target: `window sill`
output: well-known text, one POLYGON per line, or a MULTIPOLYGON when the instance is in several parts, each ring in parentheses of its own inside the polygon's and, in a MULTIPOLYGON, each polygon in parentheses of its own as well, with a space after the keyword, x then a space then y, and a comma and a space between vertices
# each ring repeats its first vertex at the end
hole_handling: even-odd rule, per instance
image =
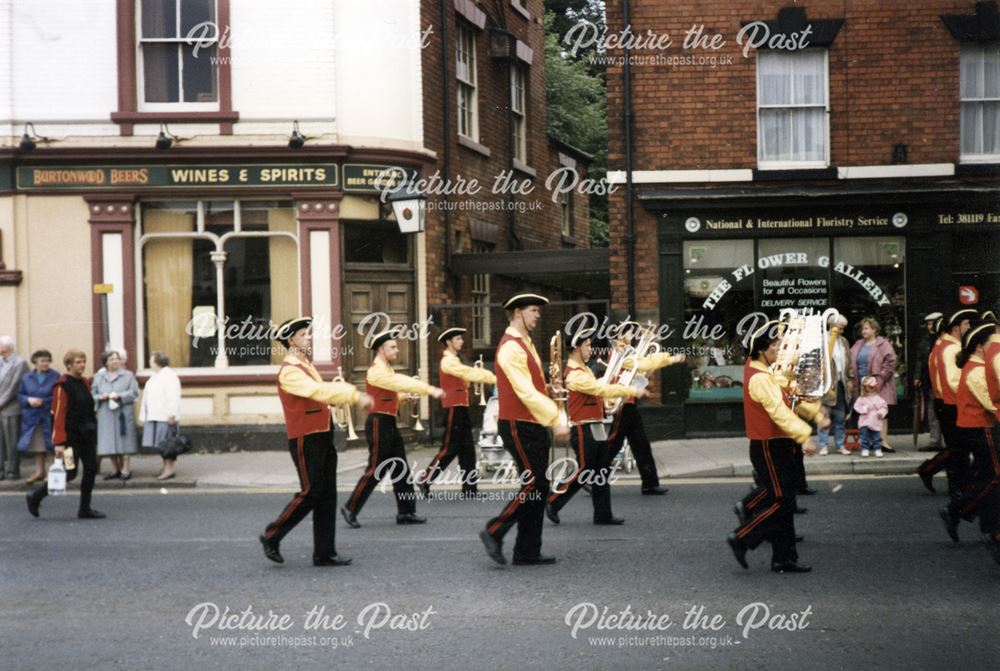
POLYGON ((521 4, 520 0, 511 0, 511 4, 512 8, 526 20, 531 21, 532 17, 529 11, 521 4))
POLYGON ((487 158, 491 158, 491 150, 487 147, 459 134, 458 139, 459 145, 483 156, 487 158))
POLYGON ((110 118, 115 123, 157 123, 161 122, 178 123, 236 123, 239 119, 239 112, 235 111, 228 112, 216 111, 188 111, 166 112, 155 112, 149 111, 137 112, 112 112, 110 118))
POLYGON ((561 240, 564 245, 568 245, 573 247, 577 247, 577 241, 575 237, 566 235, 567 234, 561 234, 561 240))
POLYGON ((518 171, 522 173, 527 175, 533 179, 536 178, 537 174, 536 170, 532 168, 528 165, 514 158, 513 163, 513 168, 518 171))

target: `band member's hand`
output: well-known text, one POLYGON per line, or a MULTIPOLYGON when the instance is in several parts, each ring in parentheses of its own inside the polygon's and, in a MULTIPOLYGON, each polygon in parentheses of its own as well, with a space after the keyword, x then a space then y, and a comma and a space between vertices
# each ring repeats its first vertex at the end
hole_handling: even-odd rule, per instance
POLYGON ((684 363, 686 360, 686 354, 682 352, 677 355, 677 363, 684 363))
POLYGON ((65 448, 63 444, 54 446, 55 453, 55 457, 60 459, 64 458, 65 448))
POLYGON ((436 399, 441 399, 444 395, 444 390, 440 388, 436 387, 431 387, 430 395, 436 399))
POLYGON ((373 406, 373 397, 366 393, 361 393, 355 405, 362 410, 367 410, 373 406))
POLYGON ((569 439, 570 435, 570 430, 569 426, 565 425, 557 425, 553 430, 553 434, 556 440, 563 441, 569 439))
POLYGON ((638 389, 635 396, 636 400, 646 398, 650 395, 647 389, 638 389))
POLYGON ((41 398, 33 397, 29 397, 28 400, 30 407, 36 408, 41 407, 43 403, 41 398))
POLYGON ((820 420, 819 420, 817 424, 818 428, 825 430, 831 426, 832 422, 830 417, 828 414, 824 413, 820 420))
POLYGON ((805 444, 803 444, 803 452, 805 455, 812 456, 817 452, 817 444, 813 438, 809 438, 805 444))
POLYGON ((168 425, 174 425, 176 422, 176 417, 174 416, 169 416, 167 420, 168 425))

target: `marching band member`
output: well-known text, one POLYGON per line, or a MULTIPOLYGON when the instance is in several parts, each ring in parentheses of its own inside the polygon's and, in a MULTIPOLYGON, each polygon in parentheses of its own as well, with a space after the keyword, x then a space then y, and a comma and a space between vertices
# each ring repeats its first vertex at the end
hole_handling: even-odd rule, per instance
POLYGON ((513 555, 514 565, 555 564, 555 557, 541 555, 541 539, 546 498, 549 492, 547 473, 550 442, 548 428, 552 428, 557 441, 569 438, 569 427, 559 423, 558 405, 548 396, 541 361, 530 337, 541 319, 541 307, 549 302, 547 298, 533 294, 518 294, 504 303, 509 325, 498 345, 496 356, 497 391, 499 400, 498 427, 505 447, 511 454, 520 471, 521 490, 499 515, 489 521, 480 536, 489 557, 499 564, 507 563, 502 551, 502 542, 505 535, 516 522, 518 529, 513 555))
MULTIPOLYGON (((652 453, 651 445, 634 398, 628 398, 622 404, 615 417, 609 436, 609 448, 612 456, 618 454, 627 438, 642 481, 641 494, 646 495, 661 495, 667 492, 667 488, 660 486, 655 459, 652 453)), ((673 355, 666 352, 660 352, 649 356, 629 357, 622 366, 629 369, 637 368, 639 373, 648 374, 665 367, 683 362, 687 359, 684 353, 673 355)), ((631 345, 640 326, 636 321, 626 321, 619 325, 618 338, 614 346, 619 350, 631 345)))
POLYGON ((492 372, 479 367, 463 365, 460 356, 467 329, 452 327, 439 334, 438 341, 445 346, 439 369, 439 385, 445 391, 441 401, 442 408, 447 410, 447 422, 441 449, 427 468, 420 483, 420 488, 424 498, 428 497, 433 480, 458 456, 462 479, 462 492, 466 495, 475 495, 477 491, 476 453, 469 413, 469 392, 468 383, 496 384, 496 378, 492 372))
POLYGON ((341 507, 342 516, 352 528, 359 528, 358 515, 379 480, 386 476, 392 480, 397 506, 396 524, 423 524, 427 519, 416 516, 414 494, 403 440, 396 423, 400 396, 404 394, 419 394, 442 398, 443 391, 411 377, 395 372, 392 365, 399 357, 398 344, 391 328, 373 337, 369 348, 376 354, 366 376, 366 388, 373 398, 373 406, 366 420, 365 429, 370 455, 367 467, 358 482, 347 504, 341 507), (391 462, 389 467, 384 466, 384 462, 391 462))
POLYGON ((560 492, 552 492, 547 500, 546 514, 553 523, 560 524, 558 513, 581 487, 581 476, 591 480, 591 494, 594 511, 593 522, 598 525, 621 525, 625 520, 613 516, 611 508, 609 476, 614 453, 610 451, 605 432, 604 398, 644 398, 647 394, 646 390, 617 384, 601 384, 587 365, 591 355, 591 333, 580 330, 574 334, 566 333, 566 346, 569 356, 563 375, 568 393, 568 412, 571 430, 570 440, 577 458, 577 467, 560 492))
POLYGON ((925 487, 931 492, 935 491, 932 482, 933 476, 942 469, 947 470, 949 493, 954 498, 958 496, 960 488, 967 477, 969 465, 969 452, 960 446, 954 432, 957 414, 956 395, 961 373, 956 363, 956 358, 961 349, 961 338, 969 329, 970 319, 978 319, 978 313, 971 309, 962 309, 952 314, 943 324, 943 332, 931 352, 929 362, 932 389, 935 397, 934 406, 946 448, 921 464, 918 473, 925 487))
MULTIPOLYGON (((1000 410, 1000 322, 993 311, 985 311, 982 316, 983 322, 995 324, 994 331, 990 336, 984 347, 984 373, 991 402, 1000 410)), ((989 533, 987 540, 987 545, 995 561, 1000 565, 1000 492, 995 488, 993 495, 992 507, 993 519, 984 519, 984 525, 989 533)), ((991 435, 992 444, 995 452, 1000 450, 1000 411, 998 411, 991 435)))
MULTIPOLYGON (((959 542, 958 527, 961 518, 970 521, 982 514, 984 525, 996 523, 996 510, 984 510, 984 507, 995 508, 996 497, 993 493, 1000 481, 1000 460, 993 434, 998 410, 991 397, 986 375, 985 346, 996 330, 994 324, 986 323, 969 330, 963 338, 963 346, 956 362, 961 371, 956 397, 957 412, 955 433, 956 441, 972 454, 973 462, 969 484, 939 513, 953 542, 959 542)), ((994 534, 997 529, 990 527, 994 534)))
POLYGON ((802 445, 804 454, 813 455, 816 450, 815 441, 811 438, 812 428, 803 418, 816 422, 822 428, 829 427, 830 421, 818 403, 799 403, 794 412, 790 407, 790 399, 771 371, 770 366, 776 361, 779 341, 779 321, 770 321, 753 333, 744 370, 744 411, 747 436, 750 440, 750 459, 761 483, 752 496, 754 500, 753 511, 726 540, 742 568, 748 568, 746 553, 767 539, 772 545, 771 571, 799 573, 811 571, 811 567, 799 564, 795 545, 794 514, 798 481, 798 468, 796 462, 796 445, 802 445))
POLYGON ((284 563, 279 548, 280 541, 312 510, 314 543, 313 560, 314 566, 338 566, 350 564, 351 560, 336 553, 335 540, 337 454, 332 439, 330 407, 352 403, 363 409, 371 406, 371 397, 356 390, 355 386, 341 382, 325 382, 311 363, 311 317, 299 317, 284 322, 275 332, 275 339, 287 348, 287 353, 279 370, 277 381, 278 391, 284 414, 290 454, 300 481, 301 489, 274 522, 268 525, 260 539, 266 558, 278 563, 284 563))

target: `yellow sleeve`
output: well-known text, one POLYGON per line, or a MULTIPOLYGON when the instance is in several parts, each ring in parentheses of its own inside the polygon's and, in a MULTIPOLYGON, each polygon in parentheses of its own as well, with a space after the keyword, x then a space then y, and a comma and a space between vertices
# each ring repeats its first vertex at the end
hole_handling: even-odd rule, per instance
POLYGON ((810 422, 818 422, 824 415, 821 402, 801 402, 795 405, 795 413, 800 417, 810 422))
POLYGON ((659 352, 650 356, 638 357, 637 364, 634 357, 628 357, 623 363, 623 368, 630 369, 637 367, 639 373, 648 373, 680 362, 680 357, 664 352, 659 352))
POLYGON ((960 348, 954 344, 949 344, 944 350, 942 358, 945 364, 945 379, 952 392, 957 392, 961 376, 961 370, 957 365, 956 360, 956 356, 960 348))
POLYGON ((812 428, 785 405, 780 388, 775 381, 766 375, 753 375, 749 383, 748 390, 750 398, 762 405, 775 424, 800 444, 804 444, 810 437, 812 433, 812 428))
POLYGON ((279 386, 286 392, 296 396, 308 398, 334 406, 356 403, 361 393, 351 384, 344 382, 319 382, 296 366, 285 366, 279 374, 279 386))
POLYGON ((468 382, 476 383, 495 384, 497 379, 492 372, 484 368, 479 368, 462 364, 458 357, 450 356, 442 357, 441 364, 441 370, 447 374, 460 378, 468 382))
POLYGON ((515 393, 539 424, 549 427, 557 426, 558 416, 558 406, 550 397, 536 389, 533 384, 527 362, 527 353, 515 342, 508 341, 499 350, 497 356, 497 365, 507 377, 515 393))
POLYGON ((368 371, 366 377, 367 383, 385 389, 402 393, 429 395, 431 389, 430 385, 412 377, 390 371, 381 366, 371 366, 368 371))
POLYGON ((566 379, 566 385, 569 390, 593 396, 604 398, 630 398, 636 395, 637 389, 618 384, 603 384, 594 377, 579 369, 575 369, 570 371, 566 379))
POLYGON ((992 413, 996 414, 997 410, 990 397, 985 375, 985 369, 978 367, 972 370, 966 378, 968 387, 978 402, 987 410, 992 413))

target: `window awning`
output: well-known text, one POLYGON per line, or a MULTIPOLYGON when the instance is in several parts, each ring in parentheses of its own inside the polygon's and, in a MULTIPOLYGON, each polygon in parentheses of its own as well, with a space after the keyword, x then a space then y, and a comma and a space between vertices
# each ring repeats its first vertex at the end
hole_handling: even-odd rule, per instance
POLYGON ((451 271, 459 275, 491 274, 517 278, 527 281, 579 291, 594 297, 608 297, 609 291, 610 250, 606 248, 575 249, 474 253, 456 254, 452 256, 451 271))

